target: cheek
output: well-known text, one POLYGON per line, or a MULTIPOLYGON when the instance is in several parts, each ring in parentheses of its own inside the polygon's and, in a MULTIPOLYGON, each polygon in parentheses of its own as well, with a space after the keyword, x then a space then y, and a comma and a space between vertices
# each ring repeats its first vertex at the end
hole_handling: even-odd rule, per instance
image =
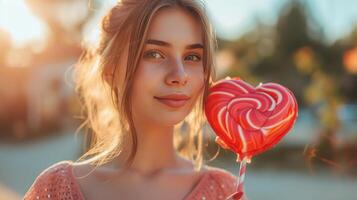
POLYGON ((161 83, 163 75, 163 68, 161 68, 155 65, 143 62, 139 66, 136 72, 134 79, 134 83, 136 91, 142 95, 144 95, 148 93, 151 93, 151 95, 156 95, 152 93, 156 92, 155 91, 155 88, 159 86, 161 83))
POLYGON ((144 63, 140 63, 136 72, 134 79, 133 87, 132 98, 134 109, 135 109, 139 112, 151 112, 152 106, 152 101, 154 100, 153 96, 158 95, 157 93, 157 89, 159 85, 160 87, 163 72, 159 68, 154 66, 155 65, 144 63))
POLYGON ((134 121, 141 121, 144 119, 150 118, 150 113, 154 112, 153 111, 150 106, 152 99, 153 81, 149 79, 152 75, 150 71, 151 70, 146 70, 145 66, 139 65, 134 77, 133 85, 132 90, 132 99, 131 97, 132 105, 132 111, 134 121))
POLYGON ((202 92, 204 85, 204 76, 203 67, 199 67, 201 68, 196 68, 192 69, 191 76, 192 89, 192 93, 197 94, 197 96, 202 92))
POLYGON ((155 76, 156 71, 151 67, 146 65, 141 64, 138 68, 134 77, 133 92, 134 97, 135 99, 139 98, 141 100, 145 101, 148 97, 150 94, 152 97, 153 88, 157 82, 156 83, 157 76, 155 76))

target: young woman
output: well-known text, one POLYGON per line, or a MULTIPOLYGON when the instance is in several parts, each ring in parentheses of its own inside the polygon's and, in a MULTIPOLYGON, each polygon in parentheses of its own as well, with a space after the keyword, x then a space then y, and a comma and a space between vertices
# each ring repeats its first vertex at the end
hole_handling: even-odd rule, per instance
POLYGON ((25 200, 38 199, 69 199, 90 200, 101 199, 105 200, 162 199, 178 200, 205 199, 225 199, 235 191, 236 177, 224 169, 209 167, 203 164, 202 141, 203 105, 209 86, 213 79, 213 57, 215 45, 215 38, 205 12, 203 2, 192 0, 122 0, 103 18, 101 39, 97 48, 82 57, 76 69, 77 89, 81 96, 86 109, 87 124, 92 131, 91 148, 78 162, 62 161, 51 166, 40 174, 25 195, 25 200))

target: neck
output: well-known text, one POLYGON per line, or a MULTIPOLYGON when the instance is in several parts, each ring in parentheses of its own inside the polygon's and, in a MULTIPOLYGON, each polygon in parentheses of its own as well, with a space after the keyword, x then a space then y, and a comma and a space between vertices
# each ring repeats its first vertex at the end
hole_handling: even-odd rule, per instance
MULTIPOLYGON (((134 159, 129 171, 145 176, 149 176, 160 172, 165 169, 171 169, 179 167, 180 163, 182 163, 182 158, 176 153, 173 142, 173 133, 174 127, 172 126, 163 127, 163 126, 146 126, 136 126, 137 137, 138 139, 137 147, 137 151, 134 159)), ((128 144, 124 152, 129 152, 130 145, 129 147, 128 144)))

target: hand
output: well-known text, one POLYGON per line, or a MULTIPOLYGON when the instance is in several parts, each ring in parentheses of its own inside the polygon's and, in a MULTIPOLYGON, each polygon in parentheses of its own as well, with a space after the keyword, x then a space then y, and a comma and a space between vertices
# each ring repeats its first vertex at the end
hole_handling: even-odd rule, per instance
POLYGON ((226 200, 248 200, 244 193, 242 192, 236 192, 234 193, 228 197, 227 198, 226 200))

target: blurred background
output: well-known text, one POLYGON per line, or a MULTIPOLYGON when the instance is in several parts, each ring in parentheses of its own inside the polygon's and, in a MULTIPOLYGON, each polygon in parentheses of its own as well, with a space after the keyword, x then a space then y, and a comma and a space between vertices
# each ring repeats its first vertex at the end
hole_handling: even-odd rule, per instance
MULTIPOLYGON (((264 82, 275 82, 285 85, 295 93, 299 106, 299 117, 294 127, 284 139, 273 149, 253 158, 246 175, 246 191, 250 200, 302 199, 307 200, 353 200, 357 198, 357 2, 352 0, 206 0, 208 12, 218 35, 219 47, 216 57, 218 78, 239 76, 254 85, 264 82)), ((65 160, 75 160, 85 151, 86 141, 82 134, 74 134, 81 122, 79 101, 74 91, 72 70, 82 51, 83 44, 97 41, 99 33, 98 24, 105 13, 116 1, 110 0, 0 0, 0 200, 13 200, 20 199, 41 171, 58 161, 65 160)), ((239 166, 235 161, 235 156, 229 151, 220 150, 219 156, 207 165, 222 167, 236 174, 239 166)), ((217 145, 210 145, 208 150, 213 154, 217 151, 217 145)))

